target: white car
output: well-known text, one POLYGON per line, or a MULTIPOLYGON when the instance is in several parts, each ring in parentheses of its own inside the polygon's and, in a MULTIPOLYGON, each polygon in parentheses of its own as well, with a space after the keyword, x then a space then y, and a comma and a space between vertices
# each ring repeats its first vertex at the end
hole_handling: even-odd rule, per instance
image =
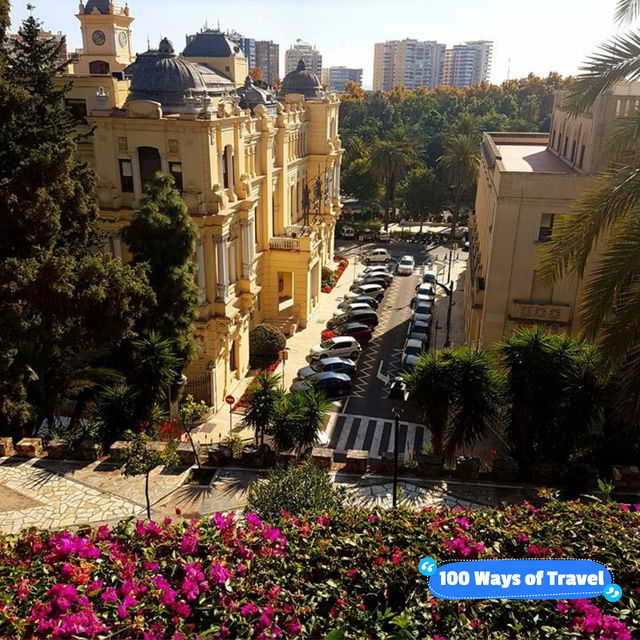
POLYGON ((349 358, 356 361, 362 349, 360 345, 353 337, 347 336, 337 336, 321 342, 321 343, 312 347, 310 351, 311 361, 331 357, 338 357, 349 358))
POLYGON ((400 260, 397 266, 397 270, 398 274, 405 275, 412 275, 414 270, 415 265, 415 261, 413 257, 409 255, 404 255, 400 260))
POLYGON ((347 226, 346 226, 342 228, 341 233, 342 237, 350 239, 355 237, 355 229, 351 227, 347 226))
POLYGON ((422 297, 434 299, 436 296, 435 285, 431 283, 420 283, 416 288, 416 298, 422 298, 422 297))
POLYGON ((435 285, 437 278, 437 274, 436 269, 432 266, 427 266, 422 277, 422 283, 430 283, 435 285))
POLYGON ((349 292, 344 295, 344 299, 351 299, 361 295, 369 296, 379 301, 384 297, 385 289, 381 285, 375 284, 362 284, 360 285, 352 285, 349 292))
POLYGON ((422 301, 417 303, 414 309, 413 314, 412 322, 419 322, 431 323, 432 319, 432 305, 426 301, 422 301))
POLYGON ((416 321, 409 326, 408 334, 407 338, 416 340, 423 341, 430 335, 431 331, 431 324, 427 322, 421 321, 416 321))
POLYGON ((384 242, 388 242, 390 238, 389 232, 382 230, 378 233, 378 237, 379 241, 384 242))
POLYGON ((356 302, 348 304, 346 307, 340 307, 334 312, 333 317, 337 318, 341 316, 345 313, 359 309, 362 309, 368 311, 375 311, 371 306, 365 303, 354 303, 356 302))
POLYGON ((366 264, 375 263, 388 263, 391 261, 391 257, 389 253, 386 249, 374 249, 365 255, 364 260, 366 264))
POLYGON ((374 265, 366 267, 361 273, 360 276, 362 276, 374 273, 383 273, 387 274, 390 273, 388 265, 384 264, 380 264, 378 265, 374 265))

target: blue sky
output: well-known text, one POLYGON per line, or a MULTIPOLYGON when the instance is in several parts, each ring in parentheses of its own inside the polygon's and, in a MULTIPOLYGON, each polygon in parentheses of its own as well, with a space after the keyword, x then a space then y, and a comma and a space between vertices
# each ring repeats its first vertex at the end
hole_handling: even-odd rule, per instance
MULTIPOLYGON (((135 21, 132 26, 134 51, 146 50, 147 36, 154 47, 162 36, 168 36, 180 51, 185 45, 185 34, 198 31, 205 23, 215 27, 219 18, 222 29, 235 29, 247 36, 259 39, 271 39, 280 44, 282 58, 286 48, 298 38, 315 44, 322 53, 324 66, 342 65, 364 68, 364 86, 370 86, 373 66, 373 43, 390 39, 413 38, 443 42, 450 46, 467 40, 484 39, 495 41, 492 82, 504 81, 510 65, 510 77, 520 77, 531 71, 545 75, 552 70, 565 74, 576 73, 582 61, 600 43, 616 31, 613 16, 616 0, 395 0, 233 0, 226 2, 211 0, 128 0, 135 21)), ((80 45, 79 23, 75 17, 78 6, 76 0, 30 0, 36 7, 35 13, 49 30, 66 32, 71 51, 80 45)), ((26 1, 12 0, 12 17, 14 29, 27 14, 26 1)))

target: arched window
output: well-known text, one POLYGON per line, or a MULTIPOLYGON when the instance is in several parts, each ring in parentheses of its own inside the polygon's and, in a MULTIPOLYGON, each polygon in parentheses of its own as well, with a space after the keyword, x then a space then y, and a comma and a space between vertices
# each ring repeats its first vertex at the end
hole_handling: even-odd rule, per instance
POLYGON ((161 159, 158 149, 153 147, 138 147, 138 155, 140 171, 140 176, 143 189, 150 180, 154 177, 155 173, 161 171, 161 159))
POLYGON ((89 69, 90 74, 99 75, 108 75, 110 72, 110 67, 108 63, 100 60, 90 62, 89 69))

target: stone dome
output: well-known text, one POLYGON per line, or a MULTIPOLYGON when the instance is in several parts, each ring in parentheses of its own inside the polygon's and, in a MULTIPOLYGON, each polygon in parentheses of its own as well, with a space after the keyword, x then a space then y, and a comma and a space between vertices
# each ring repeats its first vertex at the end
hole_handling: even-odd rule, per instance
POLYGON ((110 0, 88 0, 84 8, 84 14, 92 14, 96 9, 100 14, 104 14, 106 15, 110 14, 110 0))
POLYGON ((190 58, 194 57, 201 58, 205 57, 216 58, 225 58, 235 56, 245 56, 240 46, 231 41, 224 33, 216 30, 206 30, 197 34, 187 45, 182 54, 183 57, 190 58))
POLYGON ((296 69, 289 73, 284 77, 279 94, 280 98, 290 94, 302 94, 305 98, 310 99, 321 97, 323 93, 323 88, 316 74, 306 69, 304 61, 301 58, 296 69))
POLYGON ((185 95, 191 95, 195 97, 220 94, 233 90, 233 83, 210 68, 190 62, 177 56, 171 42, 166 38, 161 41, 157 50, 151 50, 137 56, 135 61, 125 69, 125 75, 131 78, 129 100, 149 100, 159 102, 165 113, 180 112, 185 108, 185 95))
POLYGON ((239 106, 243 109, 249 109, 253 110, 259 104, 264 105, 268 111, 274 111, 277 103, 274 96, 268 91, 255 85, 251 77, 247 75, 244 85, 236 90, 240 98, 239 106))

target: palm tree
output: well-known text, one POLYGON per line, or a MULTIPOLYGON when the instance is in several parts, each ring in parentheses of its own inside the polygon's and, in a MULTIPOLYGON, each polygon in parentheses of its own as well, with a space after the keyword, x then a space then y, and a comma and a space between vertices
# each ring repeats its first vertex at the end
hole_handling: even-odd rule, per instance
POLYGON ((318 439, 318 433, 324 426, 328 412, 331 406, 331 402, 327 399, 323 393, 313 388, 301 392, 300 421, 298 427, 297 439, 298 455, 299 456, 315 444, 318 439))
POLYGON ((455 240, 461 202, 465 192, 471 192, 475 184, 478 172, 480 147, 477 139, 470 135, 455 133, 445 140, 443 153, 437 160, 437 164, 452 187, 453 195, 453 205, 450 240, 455 240))
MULTIPOLYGON (((605 374, 617 370, 622 371, 618 407, 627 419, 636 423, 640 417, 640 228, 637 221, 640 208, 640 170, 634 158, 640 144, 640 109, 619 121, 608 146, 617 160, 600 179, 596 187, 579 198, 574 207, 575 215, 561 217, 543 253, 541 276, 551 284, 564 277, 585 278, 584 294, 578 307, 578 316, 581 333, 586 339, 598 341, 603 357, 601 365, 605 374), (587 263, 591 259, 594 267, 586 274, 587 263), (599 250, 597 255, 593 255, 597 245, 599 250)), ((640 75, 640 33, 627 33, 615 37, 589 58, 577 80, 570 88, 569 103, 573 113, 579 113, 590 107, 598 96, 618 81, 639 79, 640 75)), ((615 16, 620 23, 629 22, 640 14, 640 0, 619 0, 615 16)))
POLYGON ((277 404, 281 398, 282 392, 279 387, 280 381, 279 373, 274 375, 262 372, 257 375, 252 383, 250 405, 242 421, 243 426, 253 428, 256 433, 256 441, 259 441, 260 445, 264 445, 264 436, 269 430, 275 418, 277 404))
POLYGON ((395 194, 397 185, 411 169, 421 164, 418 152, 414 143, 407 135, 401 132, 396 132, 386 140, 378 140, 372 147, 369 158, 370 170, 375 177, 385 184, 384 203, 385 207, 384 222, 385 230, 389 230, 390 210, 395 211, 395 194))

